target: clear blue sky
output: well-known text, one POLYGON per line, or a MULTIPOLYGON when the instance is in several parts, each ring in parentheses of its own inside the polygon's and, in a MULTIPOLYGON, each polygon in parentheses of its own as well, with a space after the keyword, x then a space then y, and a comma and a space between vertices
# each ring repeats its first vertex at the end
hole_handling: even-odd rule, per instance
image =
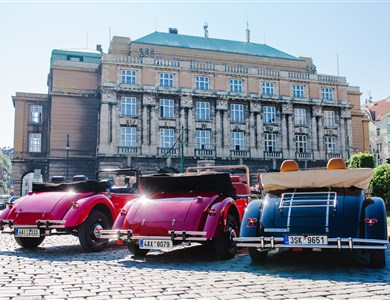
POLYGON ((346 77, 349 85, 360 86, 362 102, 367 98, 370 90, 374 101, 383 99, 390 96, 390 26, 388 21, 390 13, 390 1, 229 1, 132 1, 90 2, 64 1, 57 3, 48 1, 15 3, 0 1, 0 131, 0 147, 13 146, 14 110, 11 97, 17 92, 47 93, 47 78, 52 49, 71 48, 95 48, 97 44, 101 44, 105 53, 108 49, 110 28, 112 35, 125 36, 136 39, 155 31, 167 32, 169 27, 176 27, 181 34, 203 36, 203 26, 206 21, 209 26, 209 37, 244 41, 247 20, 251 31, 251 42, 264 43, 292 55, 312 57, 319 73, 337 75, 337 55, 339 59, 339 74, 346 77))

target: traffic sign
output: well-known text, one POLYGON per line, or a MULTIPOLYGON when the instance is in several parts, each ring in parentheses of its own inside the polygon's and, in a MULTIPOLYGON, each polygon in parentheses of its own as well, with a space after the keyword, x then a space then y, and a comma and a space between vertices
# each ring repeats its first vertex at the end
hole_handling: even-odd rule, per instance
POLYGON ((11 197, 15 195, 14 192, 10 192, 10 195, 11 197))
POLYGON ((14 183, 14 181, 12 180, 10 180, 10 184, 13 185, 14 183))
POLYGON ((11 190, 14 190, 15 187, 14 184, 11 184, 10 187, 11 190))

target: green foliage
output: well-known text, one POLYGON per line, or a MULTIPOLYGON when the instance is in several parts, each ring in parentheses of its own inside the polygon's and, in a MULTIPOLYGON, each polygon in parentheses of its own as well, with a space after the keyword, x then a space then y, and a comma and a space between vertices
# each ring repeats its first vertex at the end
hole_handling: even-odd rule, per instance
POLYGON ((0 154, 0 166, 2 170, 2 174, 3 176, 4 177, 0 178, 0 185, 4 190, 5 194, 9 192, 9 183, 12 178, 12 168, 11 161, 9 157, 3 154, 0 154))
POLYGON ((385 202, 387 210, 390 210, 390 164, 382 164, 374 169, 374 175, 372 181, 371 180, 372 195, 375 196, 382 197, 385 202))
POLYGON ((347 162, 349 168, 374 168, 375 166, 375 158, 373 154, 365 153, 356 153, 358 154, 354 154, 347 162))

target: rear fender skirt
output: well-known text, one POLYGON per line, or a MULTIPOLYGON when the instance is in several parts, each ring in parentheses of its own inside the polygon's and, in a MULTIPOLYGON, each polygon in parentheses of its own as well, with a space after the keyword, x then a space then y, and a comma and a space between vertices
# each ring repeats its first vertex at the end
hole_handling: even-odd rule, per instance
POLYGON ((92 210, 98 205, 105 205, 109 210, 113 219, 115 219, 117 213, 111 201, 101 194, 97 194, 77 201, 77 206, 76 208, 72 206, 65 215, 63 219, 66 221, 65 226, 68 227, 75 227, 79 225, 84 222, 92 210))
POLYGON ((9 218, 8 217, 11 211, 11 208, 7 205, 5 209, 0 212, 0 218, 1 220, 5 220, 9 218))
POLYGON ((263 200, 252 200, 248 205, 243 216, 241 224, 240 233, 240 237, 256 237, 257 235, 260 219, 260 208, 263 202, 263 200), (257 222, 256 226, 247 226, 247 221, 245 221, 249 218, 256 218, 257 222))
POLYGON ((377 197, 372 197, 369 199, 370 203, 365 208, 365 213, 363 214, 364 234, 365 239, 382 239, 386 240, 388 237, 386 221, 386 211, 384 202, 381 198, 377 197), (364 222, 364 218, 375 219, 378 221, 374 225, 370 225, 364 222))
MULTIPOLYGON (((225 221, 228 214, 229 210, 232 205, 235 206, 234 200, 231 198, 227 198, 220 202, 215 204, 208 210, 216 213, 211 214, 207 212, 205 212, 209 214, 208 215, 205 222, 204 230, 203 231, 207 232, 207 238, 213 238, 217 236, 224 231, 226 226, 225 221)), ((235 207, 236 211, 238 209, 235 207)))

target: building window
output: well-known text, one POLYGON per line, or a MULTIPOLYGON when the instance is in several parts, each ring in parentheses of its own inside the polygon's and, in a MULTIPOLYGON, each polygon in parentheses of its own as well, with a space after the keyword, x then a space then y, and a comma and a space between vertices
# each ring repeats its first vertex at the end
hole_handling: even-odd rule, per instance
POLYGON ((35 152, 33 153, 41 152, 41 133, 29 133, 29 152, 35 152))
POLYGON ((174 100, 170 99, 160 99, 160 117, 163 118, 174 118, 174 100))
POLYGON ((264 137, 265 147, 265 151, 270 152, 275 152, 276 150, 276 134, 266 133, 264 137))
POLYGON ((160 82, 160 86, 165 87, 173 87, 174 85, 174 74, 172 73, 160 73, 159 76, 160 82))
POLYGON ((334 98, 334 89, 330 87, 322 87, 321 92, 322 90, 322 99, 327 100, 333 100, 334 98))
POLYGON ((210 132, 209 130, 196 130, 196 145, 197 149, 206 150, 211 149, 211 145, 210 132))
POLYGON ((296 108, 294 110, 294 121, 295 125, 301 126, 305 126, 306 124, 306 109, 296 108))
POLYGON ((336 140, 335 136, 325 136, 325 147, 326 153, 336 153, 336 140))
POLYGON ((137 102, 135 97, 121 97, 121 115, 124 116, 136 116, 137 114, 137 102))
POLYGON ((203 90, 209 90, 209 77, 205 76, 196 76, 195 79, 196 89, 203 90))
POLYGON ((333 111, 326 111, 325 109, 324 114, 324 126, 327 127, 335 127, 335 112, 333 111))
POLYGON ((169 129, 163 128, 165 129, 160 129, 160 147, 163 148, 172 148, 174 144, 174 129, 169 129))
POLYGON ((79 56, 67 56, 67 60, 75 62, 81 62, 83 61, 83 57, 79 56))
POLYGON ((275 94, 274 87, 274 83, 272 82, 262 82, 262 94, 265 95, 273 95, 275 94))
POLYGON ((264 106, 263 109, 263 119, 264 123, 275 123, 276 121, 276 107, 272 106, 264 106))
POLYGON ((307 152, 307 135, 297 135, 295 136, 296 152, 300 153, 304 153, 307 152))
POLYGON ((229 84, 229 91, 232 92, 241 93, 243 90, 243 81, 240 79, 230 79, 229 84))
POLYGON ((42 121, 42 106, 40 105, 30 105, 30 110, 29 119, 30 123, 41 123, 42 121))
POLYGON ((244 132, 238 131, 232 131, 231 134, 231 149, 234 150, 244 150, 245 144, 244 137, 244 132))
POLYGON ((196 119, 199 120, 210 120, 210 103, 208 102, 203 102, 200 101, 196 102, 196 119))
POLYGON ((231 104, 231 121, 234 122, 244 122, 244 105, 242 104, 231 104))
POLYGON ((293 85, 293 97, 299 98, 303 98, 305 97, 304 94, 304 86, 302 85, 293 85))
POLYGON ((136 127, 121 127, 121 140, 120 145, 124 147, 136 147, 136 127))
POLYGON ((136 84, 136 71, 134 70, 122 70, 122 76, 121 74, 122 82, 122 83, 127 84, 136 84))
POLYGON ((376 135, 379 136, 381 135, 380 128, 377 128, 376 131, 376 135))

